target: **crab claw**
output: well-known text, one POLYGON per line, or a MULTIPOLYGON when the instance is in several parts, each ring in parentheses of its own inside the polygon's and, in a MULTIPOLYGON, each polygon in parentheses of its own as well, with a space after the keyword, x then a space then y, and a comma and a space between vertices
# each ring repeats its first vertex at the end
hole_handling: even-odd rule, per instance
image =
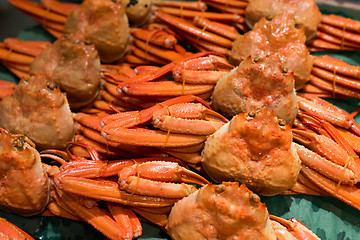
POLYGON ((119 183, 120 189, 133 193, 138 194, 152 196, 157 196, 171 198, 179 198, 187 196, 196 190, 196 188, 187 184, 181 184, 169 183, 172 182, 178 182, 201 185, 209 183, 206 179, 195 173, 178 165, 178 163, 157 161, 153 162, 144 163, 125 168, 119 172, 119 183))

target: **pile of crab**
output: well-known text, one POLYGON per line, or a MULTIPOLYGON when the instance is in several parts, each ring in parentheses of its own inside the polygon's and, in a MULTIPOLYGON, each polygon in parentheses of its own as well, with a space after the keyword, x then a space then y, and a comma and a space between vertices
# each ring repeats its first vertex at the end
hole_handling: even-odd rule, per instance
MULTIPOLYGON (((360 99, 360 67, 326 55, 316 56, 311 52, 360 50, 360 22, 339 16, 321 14, 314 1, 285 0, 281 1, 257 0, 205 0, 200 2, 153 0, 85 0, 81 3, 62 3, 55 0, 42 0, 40 4, 26 0, 8 0, 11 4, 36 20, 56 39, 52 42, 7 38, 0 45, 0 62, 21 80, 16 84, 0 80, 0 209, 25 216, 39 215, 63 217, 87 222, 110 239, 132 239, 142 235, 141 219, 161 227, 174 239, 320 239, 297 219, 286 220, 270 214, 258 195, 303 194, 335 197, 360 211, 360 158, 360 126, 353 120, 360 108, 348 114, 322 98, 347 99, 360 99)), ((0 235, 15 239, 32 238, 5 220, 0 218, 0 235)))

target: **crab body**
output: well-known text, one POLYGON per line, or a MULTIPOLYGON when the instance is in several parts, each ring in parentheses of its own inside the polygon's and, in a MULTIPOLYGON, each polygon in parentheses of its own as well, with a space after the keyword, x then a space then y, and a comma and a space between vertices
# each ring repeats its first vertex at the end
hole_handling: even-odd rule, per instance
POLYGON ((217 182, 226 181, 237 181, 246 184, 253 191, 262 195, 276 195, 292 187, 296 183, 301 167, 299 158, 292 144, 292 135, 290 125, 279 125, 278 120, 272 110, 264 109, 257 113, 242 113, 233 118, 230 123, 225 125, 207 139, 202 155, 202 166, 210 177, 217 182))

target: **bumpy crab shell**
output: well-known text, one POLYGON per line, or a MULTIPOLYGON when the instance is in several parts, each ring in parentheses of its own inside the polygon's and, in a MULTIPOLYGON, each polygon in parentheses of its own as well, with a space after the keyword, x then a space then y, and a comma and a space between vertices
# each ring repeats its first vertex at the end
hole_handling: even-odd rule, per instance
POLYGON ((291 15, 287 13, 277 15, 269 21, 264 17, 255 25, 253 30, 246 33, 240 36, 234 41, 229 60, 233 65, 237 65, 249 56, 253 59, 260 58, 264 58, 265 56, 275 52, 279 54, 282 65, 288 69, 289 71, 294 73, 295 83, 295 88, 300 90, 309 79, 313 62, 313 58, 309 53, 305 45, 305 38, 304 29, 295 27, 295 23, 291 15))
POLYGON ((66 143, 73 140, 74 134, 74 124, 71 112, 65 94, 60 91, 53 82, 48 81, 43 74, 38 74, 27 79, 22 79, 15 89, 12 95, 4 98, 0 102, 0 127, 4 128, 12 133, 25 135, 35 143, 38 149, 49 149, 47 148, 63 149, 66 147, 66 143))
POLYGON ((248 112, 255 109, 266 108, 273 109, 279 119, 283 119, 288 124, 292 124, 296 117, 298 109, 294 84, 293 73, 289 73, 283 66, 281 62, 278 54, 274 53, 263 58, 252 61, 250 57, 246 58, 239 66, 220 79, 215 86, 212 98, 212 107, 215 111, 222 112, 224 116, 230 118, 242 112, 248 112))
POLYGON ((277 119, 272 110, 264 109, 257 113, 242 113, 234 117, 231 121, 209 137, 205 143, 204 149, 202 153, 202 166, 209 176, 216 182, 227 181, 237 181, 246 184, 253 191, 262 195, 276 195, 294 186, 301 168, 301 162, 292 143, 292 134, 290 125, 284 125, 277 119))
POLYGON ((73 109, 77 109, 86 105, 93 101, 98 93, 101 76, 101 70, 100 59, 94 45, 85 44, 83 40, 83 34, 78 35, 68 35, 61 38, 56 41, 49 47, 44 50, 32 63, 30 69, 30 74, 43 73, 50 80, 54 81, 61 89, 61 90, 66 92, 69 103, 73 109))
POLYGON ((50 184, 46 173, 42 167, 40 156, 36 149, 32 145, 27 142, 25 137, 21 135, 13 135, 4 129, 0 129, 0 208, 8 211, 22 215, 33 215, 42 212, 47 204, 49 196, 49 188, 50 184))
POLYGON ((221 239, 235 239, 260 240, 262 239, 275 240, 276 238, 270 222, 265 204, 261 203, 259 197, 247 189, 244 184, 239 187, 239 183, 227 183, 225 182, 219 185, 206 185, 198 191, 181 200, 174 205, 170 214, 166 228, 172 239, 176 240, 191 239, 195 240, 206 239, 210 240, 221 239))
POLYGON ((125 13, 125 9, 121 6, 121 1, 113 0, 86 0, 78 7, 73 10, 64 26, 64 33, 72 33, 80 31, 85 35, 87 41, 94 44, 99 53, 100 58, 102 62, 113 62, 120 59, 125 53, 128 46, 130 33, 129 32, 129 26, 127 17, 125 13))
POLYGON ((152 4, 153 6, 152 0, 122 0, 122 6, 125 7, 127 17, 132 25, 133 26, 139 26, 144 24, 148 21, 151 16, 151 12, 152 4))
POLYGON ((315 34, 320 23, 321 19, 321 14, 314 0, 278 0, 274 1, 264 0, 250 0, 245 12, 246 20, 247 25, 251 28, 255 27, 254 26, 262 17, 271 18, 283 12, 290 13, 293 17, 297 25, 303 26, 305 29, 305 33, 308 39, 312 38, 315 34))

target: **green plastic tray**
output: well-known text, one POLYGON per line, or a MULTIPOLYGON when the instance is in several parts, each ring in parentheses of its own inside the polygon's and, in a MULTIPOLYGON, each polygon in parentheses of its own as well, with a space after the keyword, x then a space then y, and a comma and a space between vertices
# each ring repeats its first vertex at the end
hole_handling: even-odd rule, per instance
MULTIPOLYGON (((287 219, 293 217, 297 218, 300 220, 323 240, 356 240, 360 239, 360 211, 332 197, 320 197, 304 195, 263 197, 261 201, 265 202, 270 214, 282 217, 287 219)), ((23 217, 9 213, 0 211, 0 217, 4 217, 26 231, 35 238, 44 240, 67 239, 104 239, 105 237, 91 226, 85 223, 54 217, 23 217)), ((48 40, 53 41, 54 39, 39 26, 23 30, 17 37, 26 40, 48 40)), ((170 239, 166 233, 160 229, 152 225, 143 223, 143 234, 139 239, 145 240, 170 239)), ((360 56, 359 52, 339 52, 326 54, 342 59, 351 64, 360 65, 360 56)), ((336 105, 348 111, 354 110, 359 104, 359 100, 350 99, 345 100, 332 100, 336 105)), ((0 64, 0 79, 17 83, 18 79, 0 64)), ((332 13, 340 14, 346 16, 346 9, 331 9, 332 13)), ((322 9, 323 12, 329 13, 329 9, 322 9)), ((360 124, 360 117, 356 117, 356 121, 360 124)))

